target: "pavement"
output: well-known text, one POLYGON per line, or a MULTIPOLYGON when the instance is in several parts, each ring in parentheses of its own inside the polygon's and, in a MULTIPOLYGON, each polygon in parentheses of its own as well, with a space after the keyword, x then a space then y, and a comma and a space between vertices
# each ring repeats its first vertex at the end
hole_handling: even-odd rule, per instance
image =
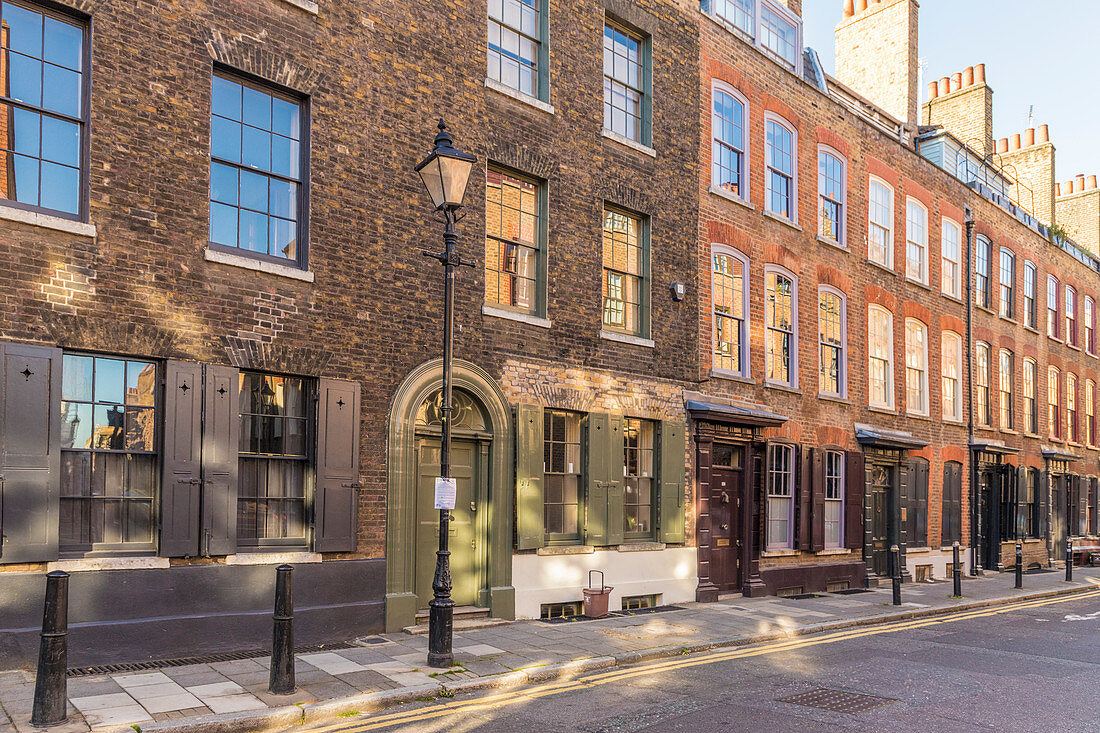
MULTIPOLYGON (((744 598, 737 594, 711 604, 688 603, 655 612, 627 612, 601 620, 581 619, 556 623, 532 620, 454 632, 455 668, 439 670, 426 667, 427 636, 402 633, 369 636, 320 652, 299 654, 296 659, 297 691, 289 696, 268 694, 269 657, 68 678, 69 721, 50 730, 55 733, 82 731, 226 731, 273 730, 381 709, 397 703, 453 696, 470 691, 513 687, 568 677, 598 669, 695 652, 884 621, 939 614, 1055 594, 1073 593, 1100 586, 1100 568, 1077 568, 1070 584, 1061 570, 1026 573, 1023 590, 1015 590, 1013 573, 992 573, 963 580, 963 598, 953 598, 951 582, 904 585, 902 606, 892 606, 890 585, 857 593, 820 593, 808 598, 744 598)), ((31 670, 0 671, 0 733, 19 733, 42 729, 29 726, 34 684, 31 670)))

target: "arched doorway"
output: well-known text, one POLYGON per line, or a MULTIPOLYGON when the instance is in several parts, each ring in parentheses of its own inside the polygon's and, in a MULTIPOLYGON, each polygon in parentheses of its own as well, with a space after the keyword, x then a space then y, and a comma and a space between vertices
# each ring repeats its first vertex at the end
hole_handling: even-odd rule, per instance
MULTIPOLYGON (((511 470, 512 448, 511 416, 505 398, 491 377, 474 364, 459 361, 453 366, 452 474, 458 481, 458 498, 450 527, 452 597, 457 605, 487 606, 494 617, 514 618, 514 591, 511 584, 511 561, 514 478, 511 470)), ((407 376, 398 389, 390 412, 388 454, 386 630, 393 631, 414 624, 417 610, 425 608, 430 599, 438 539, 438 512, 433 506, 435 476, 439 476, 440 420, 442 365, 439 359, 423 364, 407 376)))

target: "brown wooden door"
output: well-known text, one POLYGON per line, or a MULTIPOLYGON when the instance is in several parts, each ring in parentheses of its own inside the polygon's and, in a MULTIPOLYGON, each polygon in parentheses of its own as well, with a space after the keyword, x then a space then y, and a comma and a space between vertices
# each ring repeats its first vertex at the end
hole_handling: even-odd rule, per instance
POLYGON ((709 509, 711 520, 711 580, 720 591, 738 591, 742 585, 741 563, 740 510, 742 503, 744 446, 715 444, 712 455, 709 509))

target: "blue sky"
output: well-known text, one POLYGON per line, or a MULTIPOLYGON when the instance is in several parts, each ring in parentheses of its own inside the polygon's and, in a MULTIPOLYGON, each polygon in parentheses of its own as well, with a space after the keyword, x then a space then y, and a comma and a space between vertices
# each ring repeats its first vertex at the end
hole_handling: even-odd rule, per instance
MULTIPOLYGON (((985 63, 987 81, 994 91, 994 138, 1008 137, 1027 128, 1029 107, 1034 104, 1034 126, 1048 124, 1056 152, 1056 180, 1062 183, 1079 173, 1100 175, 1100 84, 1097 80, 1100 58, 1094 39, 1100 32, 1100 0, 922 0, 920 7, 920 57, 924 65, 921 96, 926 95, 928 81, 950 75, 978 63, 985 63)), ((803 0, 804 43, 817 51, 828 74, 834 71, 833 29, 842 16, 843 0, 803 0)))

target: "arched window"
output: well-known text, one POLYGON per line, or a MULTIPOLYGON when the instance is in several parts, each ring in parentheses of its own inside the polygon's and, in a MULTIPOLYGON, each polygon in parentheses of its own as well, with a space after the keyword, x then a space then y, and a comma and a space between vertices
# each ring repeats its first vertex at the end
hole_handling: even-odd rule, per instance
POLYGON ((927 415, 929 411, 928 406, 928 373, 927 326, 919 320, 907 319, 905 323, 906 389, 906 409, 910 414, 927 415))
POLYGON ((747 120, 747 103, 732 87, 716 82, 712 91, 712 187, 744 200, 748 200, 748 188, 747 153, 748 149, 747 120))
POLYGON ((927 208, 916 199, 909 197, 907 201, 906 230, 907 250, 906 263, 906 277, 921 283, 928 283, 928 219, 927 208))
POLYGON ((956 298, 961 298, 961 279, 960 275, 961 267, 961 230, 957 223, 949 219, 944 218, 942 222, 941 257, 942 292, 956 298))
POLYGON ((727 247, 715 244, 712 248, 712 290, 714 329, 714 352, 713 369, 747 377, 749 372, 748 347, 748 295, 749 269, 747 260, 742 255, 727 247))
POLYGON ((961 421, 963 417, 962 412, 961 375, 962 351, 962 340, 959 334, 947 331, 941 334, 941 344, 942 354, 941 367, 943 376, 942 391, 942 407, 944 420, 961 421))
POLYGON ((822 146, 818 153, 819 203, 819 233, 821 237, 843 245, 846 235, 846 164, 844 158, 834 149, 822 146))
POLYGON ((1002 317, 1011 319, 1015 317, 1015 256, 1009 249, 1002 247, 1000 253, 999 284, 999 313, 1002 317))
POLYGON ((1065 309, 1065 338, 1067 345, 1078 346, 1076 310, 1077 299, 1075 289, 1068 285, 1064 287, 1065 309))

